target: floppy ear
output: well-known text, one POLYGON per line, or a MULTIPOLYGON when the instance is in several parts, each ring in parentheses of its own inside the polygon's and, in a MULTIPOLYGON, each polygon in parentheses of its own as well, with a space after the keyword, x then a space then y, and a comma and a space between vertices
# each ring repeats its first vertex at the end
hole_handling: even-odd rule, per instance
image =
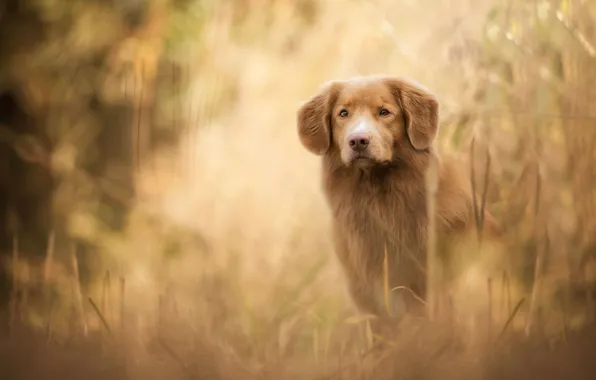
POLYGON ((323 86, 319 93, 315 95, 300 107, 297 113, 297 122, 299 138, 304 147, 312 153, 318 155, 322 155, 327 152, 331 144, 331 111, 337 98, 338 86, 337 82, 329 82, 323 86))
POLYGON ((435 96, 423 88, 402 79, 388 79, 387 81, 404 114, 404 118, 406 131, 410 143, 415 150, 424 150, 429 148, 437 134, 438 130, 438 110, 439 106, 435 96))

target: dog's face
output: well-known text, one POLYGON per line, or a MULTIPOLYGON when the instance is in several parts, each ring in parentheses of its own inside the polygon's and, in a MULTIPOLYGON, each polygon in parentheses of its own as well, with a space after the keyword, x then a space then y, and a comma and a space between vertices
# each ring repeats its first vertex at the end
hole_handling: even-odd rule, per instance
POLYGON ((390 163, 400 158, 395 156, 406 147, 414 151, 425 150, 430 146, 437 133, 438 127, 438 103, 433 95, 411 83, 401 79, 371 76, 327 83, 319 93, 315 95, 298 110, 298 131, 301 142, 311 152, 318 155, 323 155, 334 152, 339 155, 343 164, 347 166, 364 167, 390 163))

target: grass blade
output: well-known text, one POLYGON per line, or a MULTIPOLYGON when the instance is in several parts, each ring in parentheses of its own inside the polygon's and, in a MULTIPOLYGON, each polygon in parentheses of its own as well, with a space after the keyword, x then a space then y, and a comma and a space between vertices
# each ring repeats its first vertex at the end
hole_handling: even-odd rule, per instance
POLYGON ((509 316, 501 331, 497 337, 497 341, 502 337, 509 326, 512 322, 518 311, 525 300, 525 298, 522 298, 516 305, 513 310, 511 314, 509 316))

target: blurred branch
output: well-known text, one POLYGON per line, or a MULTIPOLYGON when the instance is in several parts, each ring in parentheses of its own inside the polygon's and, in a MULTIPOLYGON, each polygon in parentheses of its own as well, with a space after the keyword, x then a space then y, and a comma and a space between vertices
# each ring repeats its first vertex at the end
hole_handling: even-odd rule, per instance
POLYGON ((575 38, 584 49, 589 56, 596 59, 596 49, 592 43, 588 40, 584 33, 581 32, 578 27, 572 25, 570 21, 565 19, 565 18, 561 12, 557 12, 556 17, 562 24, 567 31, 571 34, 571 36, 575 38))
POLYGON ((17 155, 26 162, 39 164, 43 166, 50 167, 50 156, 42 146, 40 142, 36 138, 31 135, 20 135, 14 132, 8 127, 0 123, 0 143, 4 143, 14 150, 17 155))
MULTIPOLYGON (((26 162, 39 165, 53 172, 57 172, 52 164, 52 159, 51 154, 34 136, 28 135, 20 135, 11 131, 8 127, 0 124, 0 143, 4 143, 14 150, 18 157, 26 162)), ((72 174, 75 175, 82 175, 87 180, 92 182, 106 193, 111 198, 124 204, 128 203, 132 196, 127 190, 123 188, 113 181, 105 177, 92 176, 79 167, 77 167, 72 174)))
POLYGON ((513 115, 523 115, 532 116, 538 118, 547 118, 570 119, 579 119, 596 120, 596 115, 577 115, 569 114, 547 113, 542 113, 530 111, 521 111, 505 109, 496 109, 492 110, 488 110, 472 112, 465 113, 470 116, 481 116, 486 115, 497 116, 501 116, 503 117, 513 115))

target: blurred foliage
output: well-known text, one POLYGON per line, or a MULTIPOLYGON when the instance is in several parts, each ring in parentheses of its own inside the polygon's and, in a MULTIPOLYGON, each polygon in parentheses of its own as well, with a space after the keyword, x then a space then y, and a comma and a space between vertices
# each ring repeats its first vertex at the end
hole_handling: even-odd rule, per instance
MULTIPOLYGON (((184 353, 195 335, 215 343, 228 357, 239 358, 253 372, 289 362, 303 368, 350 358, 359 363, 368 343, 363 321, 354 318, 330 249, 327 213, 319 191, 316 159, 306 155, 296 141, 294 119, 297 104, 326 79, 376 72, 410 76, 429 86, 441 99, 441 151, 458 155, 477 169, 474 181, 481 190, 488 152, 492 157, 487 194, 488 206, 505 228, 512 263, 510 304, 527 297, 511 328, 517 332, 534 314, 543 316, 540 325, 555 340, 594 319, 596 208, 596 137, 594 105, 596 101, 596 3, 587 0, 487 1, 442 1, 188 0, 64 1, 8 0, 0 9, 0 213, 7 215, 0 225, 0 253, 17 282, 19 292, 10 294, 12 277, 2 276, 0 307, 17 297, 22 319, 47 333, 48 339, 63 343, 83 330, 106 333, 105 325, 85 297, 94 299, 113 334, 128 344, 136 340, 148 346, 166 338, 184 353), (12 262, 16 240, 21 261, 12 262), (476 147, 473 161, 469 150, 472 137, 476 147)), ((485 315, 470 305, 470 319, 485 315)), ((494 297, 505 298, 504 279, 494 297)), ((505 318, 500 314, 493 323, 501 328, 505 318)))

